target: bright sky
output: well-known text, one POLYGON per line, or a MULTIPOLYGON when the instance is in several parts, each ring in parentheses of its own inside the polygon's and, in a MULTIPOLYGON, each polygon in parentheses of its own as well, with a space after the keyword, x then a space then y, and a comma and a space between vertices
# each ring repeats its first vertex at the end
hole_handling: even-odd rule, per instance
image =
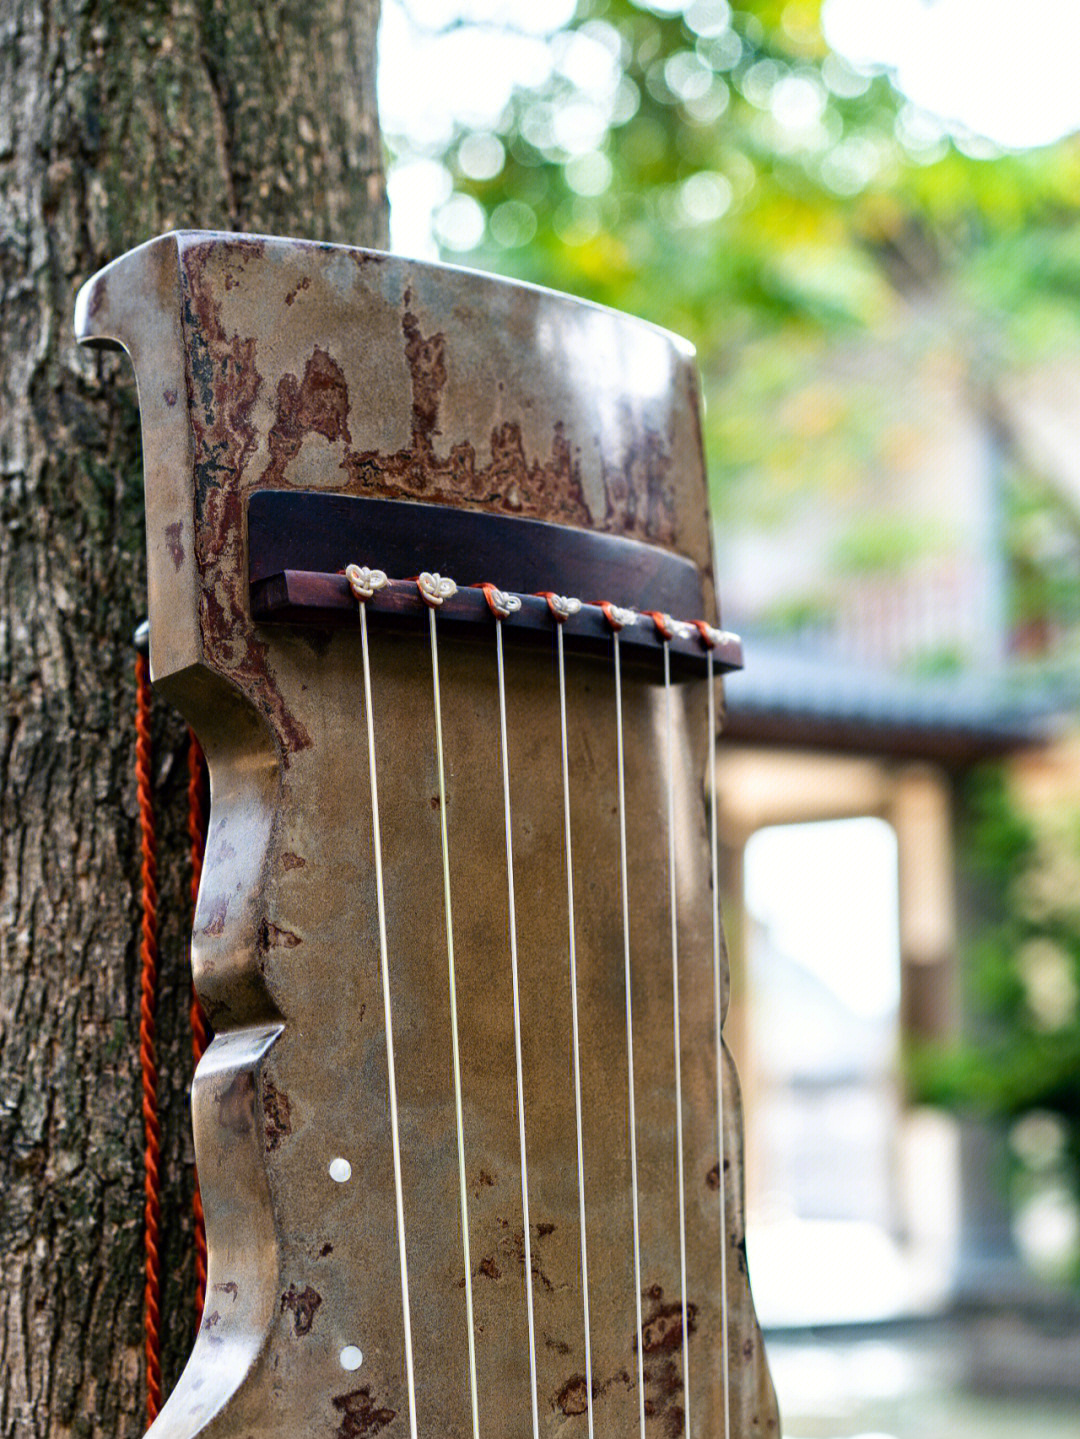
POLYGON ((540 85, 551 72, 555 58, 547 39, 570 22, 577 0, 430 0, 384 0, 379 40, 378 97, 382 127, 388 136, 405 137, 415 157, 393 164, 388 176, 392 248, 399 253, 430 259, 438 258, 437 236, 453 250, 467 250, 483 236, 484 218, 478 204, 465 194, 451 197, 452 181, 448 170, 434 157, 462 127, 472 129, 487 140, 488 155, 476 154, 476 177, 497 173, 502 163, 502 147, 491 133, 515 87, 540 85))
POLYGON ((896 84, 914 104, 948 122, 956 123, 1009 149, 1046 145, 1080 128, 1080 0, 1024 0, 1023 5, 999 0, 824 0, 823 29, 830 46, 858 65, 881 64, 893 71, 896 84))

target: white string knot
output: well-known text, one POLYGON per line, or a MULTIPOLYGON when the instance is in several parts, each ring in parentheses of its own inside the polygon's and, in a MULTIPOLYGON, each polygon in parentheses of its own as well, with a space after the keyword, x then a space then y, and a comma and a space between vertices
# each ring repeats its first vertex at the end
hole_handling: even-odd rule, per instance
POLYGON ((346 567, 345 575, 354 596, 358 601, 363 602, 372 598, 375 592, 384 588, 388 583, 388 577, 382 570, 351 564, 346 567))
POLYGON ((548 591, 543 596, 546 600, 553 617, 560 623, 579 612, 583 606, 581 600, 575 597, 562 596, 548 591))
POLYGON ((663 640, 668 641, 675 639, 684 640, 690 637, 695 627, 688 623, 673 619, 670 615, 664 612, 654 611, 651 616, 658 632, 663 640))
POLYGON ((730 632, 712 626, 702 619, 693 622, 694 626, 698 631, 701 642, 707 649, 712 650, 720 646, 736 642, 738 637, 730 632))
POLYGON ((444 600, 453 596, 457 593, 457 585, 451 578, 441 575, 436 572, 423 572, 418 577, 416 582, 422 598, 426 604, 433 608, 441 606, 444 600))
POLYGON ((503 591, 492 585, 486 583, 482 588, 489 607, 494 615, 500 619, 504 619, 521 610, 522 603, 519 596, 503 591))
POLYGON ((601 608, 609 625, 616 632, 636 625, 638 621, 638 615, 634 610, 617 606, 606 601, 601 603, 601 608))

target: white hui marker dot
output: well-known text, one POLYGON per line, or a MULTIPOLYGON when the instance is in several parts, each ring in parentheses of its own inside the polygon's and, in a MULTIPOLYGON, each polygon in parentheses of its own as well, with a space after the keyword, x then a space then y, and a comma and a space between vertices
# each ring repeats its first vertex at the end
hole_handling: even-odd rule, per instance
POLYGON ((340 1352, 339 1359, 342 1368, 348 1371, 355 1371, 362 1365, 363 1359, 362 1351, 355 1345, 346 1345, 340 1352))
POLYGON ((345 1183, 351 1178, 352 1170, 351 1164, 345 1158, 337 1157, 330 1162, 329 1169, 330 1176, 336 1183, 345 1183))

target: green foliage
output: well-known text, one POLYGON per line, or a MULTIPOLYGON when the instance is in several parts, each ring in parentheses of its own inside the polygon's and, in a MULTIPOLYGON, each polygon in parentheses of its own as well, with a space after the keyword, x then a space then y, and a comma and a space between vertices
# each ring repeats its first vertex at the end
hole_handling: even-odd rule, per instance
POLYGON ((827 626, 833 618, 833 609, 826 598, 805 596, 789 602, 782 602, 772 607, 763 618, 770 634, 779 635, 801 635, 818 626, 827 626))
POLYGON ((1011 579, 1011 627, 1020 649, 1036 652, 1047 649, 1048 629, 1067 632, 1080 622, 1080 516, 1037 476, 1014 464, 1007 469, 1005 492, 1008 509, 1006 520, 1011 579))
POLYGON ((909 293, 962 266, 979 305, 995 296, 1012 303, 1023 289, 1057 297, 1077 293, 1080 253, 1072 224, 1080 194, 1080 152, 1075 144, 976 160, 912 113, 884 75, 856 71, 826 48, 819 25, 819 0, 752 0, 734 12, 724 0, 690 0, 682 7, 636 0, 581 0, 571 25, 551 38, 552 72, 535 86, 514 91, 493 136, 461 131, 444 154, 458 192, 474 196, 487 214, 487 231, 469 260, 643 314, 693 337, 707 357, 733 348, 750 334, 792 326, 828 331, 875 322, 894 304, 896 289, 909 293))
POLYGON ((962 674, 966 668, 964 653, 956 646, 946 645, 924 649, 907 668, 907 672, 915 679, 940 679, 962 674))
POLYGON ((1011 1124, 1014 1138, 1017 1188, 1021 1193, 1049 1169, 1080 1200, 1080 815, 1064 816, 1055 826, 1037 825, 1018 811, 999 767, 973 773, 965 783, 960 841, 980 928, 964 959, 971 1019, 967 1038, 948 1049, 921 1046, 907 1057, 909 1082, 915 1099, 1011 1124))
MULTIPOLYGON (((921 541, 894 518, 903 511, 888 487, 904 469, 943 373, 954 397, 967 385, 974 411, 1016 367, 1080 342, 1080 146, 1075 140, 1015 155, 949 133, 908 104, 883 73, 858 72, 825 47, 816 0, 665 0, 580 0, 571 23, 546 39, 550 70, 530 86, 516 89, 490 132, 465 129, 425 152, 445 166, 456 193, 441 215, 468 196, 471 250, 435 219, 451 257, 632 311, 689 337, 698 348, 705 389, 705 441, 716 515, 726 528, 781 528, 809 512, 866 513, 861 533, 839 537, 835 557, 845 573, 896 575, 922 554, 921 541), (885 351, 897 358, 890 374, 873 368, 885 351)), ((1073 603, 1030 540, 1029 525, 1006 539, 1017 561, 1014 614, 1033 648, 1048 619, 1073 603)))
POLYGON ((475 137, 461 136, 450 154, 457 188, 476 197, 490 217, 485 241, 472 260, 631 310, 691 335, 708 355, 761 326, 793 323, 828 328, 863 322, 882 304, 880 277, 864 263, 851 265, 851 230, 865 185, 897 169, 896 98, 885 79, 860 76, 825 51, 815 5, 759 3, 734 14, 722 0, 698 0, 675 14, 625 0, 584 0, 570 29, 554 41, 555 68, 541 87, 515 93, 498 132, 506 157, 497 174, 475 179, 475 137))
MULTIPOLYGON (((725 0, 581 0, 568 28, 549 36, 550 74, 512 94, 493 133, 462 130, 435 157, 448 167, 457 196, 470 196, 484 212, 483 236, 474 249, 451 256, 628 310, 687 335, 699 349, 706 395, 705 440, 717 512, 753 524, 784 516, 800 493, 833 505, 873 473, 888 476, 894 384, 828 379, 822 364, 842 343, 854 349, 883 332, 889 345, 908 349, 911 374, 938 364, 943 345, 980 384, 1020 359, 1080 338, 1080 148, 1074 141, 1023 154, 996 154, 988 145, 962 148, 905 102, 884 75, 856 71, 827 49, 820 30, 820 0, 750 0, 734 11, 725 0)), ((896 545, 883 546, 882 565, 896 569, 896 545)))
POLYGON ((860 515, 836 541, 833 553, 833 565, 843 574, 852 575, 892 573, 903 569, 912 561, 941 546, 941 536, 926 533, 925 528, 893 515, 860 515))

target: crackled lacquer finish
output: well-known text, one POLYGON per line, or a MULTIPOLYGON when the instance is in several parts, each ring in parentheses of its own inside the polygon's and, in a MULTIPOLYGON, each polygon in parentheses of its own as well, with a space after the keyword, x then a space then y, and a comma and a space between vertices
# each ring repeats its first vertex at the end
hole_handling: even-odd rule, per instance
MULTIPOLYGON (((211 1259, 205 1319, 188 1366, 153 1428, 154 1436, 407 1436, 409 1428, 359 631, 253 625, 248 609, 244 508, 254 488, 287 487, 475 507, 641 538, 693 558, 712 604, 696 384, 690 353, 662 332, 595 307, 478 275, 352 250, 261 238, 178 233, 128 253, 83 288, 76 318, 80 339, 126 347, 136 366, 144 435, 152 664, 156 683, 184 709, 210 756, 213 810, 194 933, 194 978, 217 1035, 196 1075, 192 1108, 211 1259), (359 1369, 341 1367, 346 1345, 363 1351, 359 1369), (347 1183, 330 1177, 335 1158, 352 1167, 347 1183)), ((685 1146, 689 1374, 684 1374, 678 1241, 664 688, 636 671, 624 685, 647 1435, 692 1435, 723 1436, 725 1394, 736 1439, 777 1433, 776 1411, 744 1270, 738 1087, 728 1065, 726 1159, 718 1154, 703 682, 674 690, 674 768, 685 1146), (722 1353, 720 1275, 726 1245, 730 1344, 722 1353), (719 1184, 726 1184, 728 1233, 720 1234, 719 1184)), ((419 1434, 471 1434, 430 654, 425 634, 388 633, 373 615, 370 631, 419 1434)), ((495 654, 491 644, 445 642, 440 649, 480 1434, 500 1439, 532 1433, 495 654)), ((508 626, 506 692, 516 875, 540 1427, 545 1434, 587 1434, 557 675, 551 651, 516 648, 508 626)), ((571 658, 567 674, 594 1420, 598 1435, 630 1435, 639 1427, 612 665, 571 658)))

